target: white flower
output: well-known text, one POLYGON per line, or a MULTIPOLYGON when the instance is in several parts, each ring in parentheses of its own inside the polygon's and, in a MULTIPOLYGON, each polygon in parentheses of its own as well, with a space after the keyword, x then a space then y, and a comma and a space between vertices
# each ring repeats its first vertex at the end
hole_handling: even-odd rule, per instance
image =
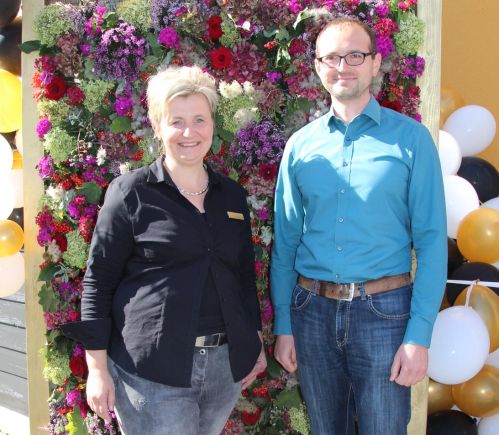
POLYGON ((271 243, 272 237, 272 233, 270 227, 266 226, 265 226, 261 228, 261 239, 265 245, 269 245, 271 243))
POLYGON ((97 163, 100 167, 105 162, 107 154, 105 149, 101 147, 97 152, 97 163))
POLYGON ((251 108, 242 108, 236 111, 234 118, 235 122, 239 129, 246 127, 251 122, 256 120, 258 115, 256 106, 251 108))
POLYGON ((247 201, 251 209, 258 210, 265 206, 266 204, 265 200, 258 200, 255 195, 251 195, 247 197, 247 201))
POLYGON ((52 240, 47 247, 47 253, 51 258, 52 262, 57 262, 60 258, 61 257, 61 253, 60 249, 55 240, 52 240))
POLYGON ((229 83, 222 81, 221 80, 219 87, 220 93, 224 98, 231 99, 235 98, 243 94, 243 88, 236 80, 229 84, 229 83))
POLYGON ((120 172, 122 175, 130 171, 131 170, 131 166, 129 162, 124 163, 120 164, 119 168, 120 172))
POLYGON ((58 202, 62 200, 64 197, 65 192, 64 189, 60 188, 56 188, 52 186, 48 186, 50 187, 46 190, 46 194, 53 200, 58 202))

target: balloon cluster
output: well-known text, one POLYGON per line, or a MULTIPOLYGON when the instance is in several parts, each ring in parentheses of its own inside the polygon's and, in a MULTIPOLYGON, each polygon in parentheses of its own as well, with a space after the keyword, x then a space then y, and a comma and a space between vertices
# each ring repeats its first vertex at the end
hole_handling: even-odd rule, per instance
POLYGON ((18 76, 21 74, 21 54, 19 46, 21 39, 22 18, 17 16, 21 6, 21 0, 2 0, 0 7, 0 134, 0 180, 0 238, 0 297, 5 297, 14 293, 22 287, 25 278, 24 265, 24 259, 20 251, 24 243, 23 220, 23 185, 21 127, 21 82, 18 76))
MULTIPOLYGON (((499 290, 493 283, 489 286, 449 283, 446 290, 446 299, 435 323, 429 355, 428 374, 430 378, 428 393, 428 435, 498 435, 499 431, 499 290), (472 417, 481 417, 479 425, 472 417)), ((448 230, 448 276, 451 281, 479 281, 499 283, 499 177, 496 168, 484 159, 475 156, 490 145, 495 135, 496 125, 494 118, 486 108, 473 105, 465 106, 462 98, 455 91, 443 89, 441 96, 441 118, 443 127, 439 137, 439 152, 444 180, 448 230)))

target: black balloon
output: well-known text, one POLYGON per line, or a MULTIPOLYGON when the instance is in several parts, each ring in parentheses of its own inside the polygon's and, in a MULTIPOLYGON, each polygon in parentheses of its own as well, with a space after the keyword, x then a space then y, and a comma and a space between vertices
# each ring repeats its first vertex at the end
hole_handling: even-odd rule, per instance
POLYGON ((22 23, 22 17, 17 17, 13 22, 0 30, 0 68, 8 71, 15 75, 20 76, 21 74, 21 51, 18 45, 21 43, 22 23))
POLYGON ((443 411, 437 412, 429 416, 427 422, 427 435, 478 435, 478 430, 475 419, 460 411, 454 410, 443 411))
POLYGON ((24 229, 24 210, 21 206, 20 208, 14 208, 11 214, 7 219, 15 222, 24 229))
POLYGON ((464 157, 459 170, 457 174, 471 183, 475 189, 481 202, 485 202, 499 195, 499 175, 497 170, 492 164, 481 158, 477 157, 464 157))
POLYGON ((11 22, 17 15, 19 11, 21 4, 21 0, 1 0, 0 5, 0 28, 5 26, 11 22))
MULTIPOLYGON (((486 263, 476 262, 470 262, 462 265, 452 272, 449 279, 458 280, 467 280, 471 281, 479 278, 482 281, 486 281, 499 282, 499 270, 494 266, 486 263)), ((450 305, 453 305, 455 301, 463 289, 469 285, 461 284, 453 284, 447 283, 447 298, 450 305)), ((499 288, 490 287, 494 292, 499 295, 499 288)))
POLYGON ((460 252, 457 245, 456 241, 454 239, 448 238, 448 277, 456 269, 463 264, 464 260, 463 256, 460 252))

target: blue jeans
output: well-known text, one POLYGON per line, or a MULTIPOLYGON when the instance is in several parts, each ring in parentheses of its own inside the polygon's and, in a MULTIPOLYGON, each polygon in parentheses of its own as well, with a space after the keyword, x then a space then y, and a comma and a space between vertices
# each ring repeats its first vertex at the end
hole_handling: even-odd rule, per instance
POLYGON ((339 301, 319 296, 297 285, 293 292, 291 306, 292 327, 296 348, 300 384, 311 422, 311 427, 313 435, 350 435, 355 433, 354 420, 357 416, 360 435, 405 435, 410 417, 410 389, 389 381, 392 362, 395 354, 402 342, 408 320, 412 290, 410 285, 374 295, 365 295, 362 287, 362 295, 350 301, 339 301))
POLYGON ((109 370, 114 381, 116 392, 116 402, 115 409, 122 432, 126 435, 219 435, 223 428, 241 392, 241 382, 234 382, 230 370, 227 344, 218 347, 195 349, 193 369, 191 378, 192 386, 188 388, 172 387, 150 381, 127 373, 108 359, 109 370))

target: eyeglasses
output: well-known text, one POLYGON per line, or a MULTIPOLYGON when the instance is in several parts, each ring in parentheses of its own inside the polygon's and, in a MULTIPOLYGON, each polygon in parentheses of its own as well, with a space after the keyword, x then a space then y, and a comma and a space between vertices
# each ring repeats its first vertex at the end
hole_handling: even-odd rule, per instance
POLYGON ((364 53, 362 52, 352 52, 343 56, 335 54, 330 54, 317 58, 319 61, 328 67, 338 67, 340 64, 342 59, 350 66, 358 66, 364 63, 366 56, 373 56, 377 53, 373 52, 364 53))

